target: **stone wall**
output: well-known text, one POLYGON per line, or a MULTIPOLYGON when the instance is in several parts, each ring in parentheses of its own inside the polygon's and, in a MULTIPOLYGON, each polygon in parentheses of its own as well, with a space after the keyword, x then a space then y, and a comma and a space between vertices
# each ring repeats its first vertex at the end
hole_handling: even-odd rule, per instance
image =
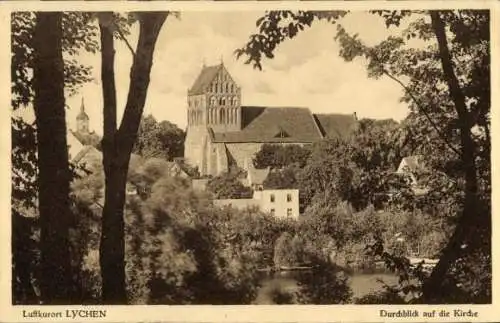
POLYGON ((261 143, 227 143, 226 145, 227 149, 232 156, 238 166, 246 170, 248 169, 248 163, 252 162, 255 155, 261 148, 263 144, 261 143))
POLYGON ((188 164, 194 167, 198 167, 201 175, 205 175, 204 174, 206 167, 204 159, 204 146, 206 145, 208 137, 208 132, 206 128, 202 127, 189 127, 187 131, 186 138, 184 145, 184 158, 188 164))

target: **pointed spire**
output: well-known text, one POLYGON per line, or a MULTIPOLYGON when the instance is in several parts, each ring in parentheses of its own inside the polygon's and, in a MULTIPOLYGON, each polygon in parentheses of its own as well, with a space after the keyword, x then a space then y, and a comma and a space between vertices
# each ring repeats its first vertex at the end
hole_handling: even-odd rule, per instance
POLYGON ((84 97, 82 96, 81 100, 81 104, 80 111, 81 113, 85 113, 84 97))
POLYGON ((77 116, 77 120, 87 119, 88 120, 89 118, 87 114, 85 112, 85 108, 84 99, 82 96, 81 101, 80 111, 79 114, 77 116))
POLYGON ((223 65, 224 65, 223 56, 222 54, 220 57, 220 64, 223 65))

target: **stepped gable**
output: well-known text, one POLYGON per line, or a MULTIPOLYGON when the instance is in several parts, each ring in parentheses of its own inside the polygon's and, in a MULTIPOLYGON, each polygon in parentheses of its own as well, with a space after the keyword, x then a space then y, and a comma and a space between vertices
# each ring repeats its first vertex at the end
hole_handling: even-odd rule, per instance
POLYGON ((312 143, 322 138, 322 135, 314 120, 308 108, 288 107, 248 107, 244 106, 242 109, 242 130, 231 132, 213 133, 214 142, 237 143, 253 142, 258 143, 284 143, 288 142, 293 143, 312 143))
POLYGON ((345 114, 314 114, 314 118, 323 136, 324 137, 332 139, 342 139, 348 137, 356 128, 357 124, 357 120, 355 115, 345 114))
POLYGON ((208 66, 204 66, 201 72, 191 88, 187 91, 189 95, 196 95, 205 93, 206 87, 210 84, 217 74, 223 65, 208 66))

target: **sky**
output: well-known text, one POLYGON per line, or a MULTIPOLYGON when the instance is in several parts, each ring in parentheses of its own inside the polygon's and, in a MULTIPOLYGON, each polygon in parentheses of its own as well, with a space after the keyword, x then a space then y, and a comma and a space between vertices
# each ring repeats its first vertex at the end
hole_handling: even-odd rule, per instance
MULTIPOLYGON (((181 12, 180 19, 170 16, 161 30, 155 51, 153 66, 144 114, 152 114, 158 121, 167 120, 176 124, 184 130, 186 126, 187 92, 200 72, 203 65, 216 65, 223 61, 229 72, 242 89, 242 105, 307 107, 314 113, 356 113, 359 118, 393 119, 400 120, 406 116, 408 110, 405 104, 399 102, 402 92, 400 86, 392 80, 382 78, 378 80, 368 78, 364 61, 360 59, 346 63, 338 54, 339 46, 334 40, 336 26, 325 22, 317 23, 294 38, 279 45, 272 60, 263 60, 263 70, 259 71, 244 63, 244 58, 237 60, 233 52, 244 45, 251 34, 257 32, 255 22, 264 13, 251 11, 231 12, 206 12, 181 12)), ((102 92, 100 78, 100 56, 85 53, 77 57, 82 63, 92 66, 94 81, 83 86, 78 95, 67 98, 67 120, 69 129, 76 129, 76 118, 83 97, 90 120, 90 129, 102 135, 102 92)), ((364 12, 350 13, 341 23, 350 33, 359 33, 360 38, 369 44, 374 44, 387 37, 388 31, 379 17, 364 12)), ((120 119, 124 108, 128 89, 128 80, 132 56, 123 41, 116 40, 116 72, 117 99, 120 119)), ((134 48, 139 30, 135 27, 128 39, 134 48)))

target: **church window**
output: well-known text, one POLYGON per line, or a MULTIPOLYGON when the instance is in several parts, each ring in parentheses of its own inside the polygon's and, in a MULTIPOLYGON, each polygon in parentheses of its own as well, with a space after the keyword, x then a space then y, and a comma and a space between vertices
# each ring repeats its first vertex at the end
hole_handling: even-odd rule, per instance
POLYGON ((220 111, 220 123, 223 124, 225 123, 225 111, 226 110, 222 109, 220 111))
POLYGON ((217 97, 213 96, 211 97, 211 101, 210 101, 212 106, 215 106, 216 104, 216 98, 217 97))
POLYGON ((233 98, 232 102, 233 100, 232 104, 235 106, 238 105, 238 101, 237 97, 233 97, 233 98))
POLYGON ((233 92, 234 92, 234 86, 232 83, 230 86, 230 91, 233 92))
POLYGON ((275 196, 276 195, 272 194, 270 196, 270 202, 273 203, 275 202, 275 196))
POLYGON ((287 208, 287 217, 291 217, 292 215, 292 209, 291 208, 287 208))
POLYGON ((292 196, 289 192, 287 195, 287 202, 291 202, 292 200, 292 196))
POLYGON ((226 105, 226 98, 221 98, 221 105, 226 105))
POLYGON ((225 87, 226 92, 229 92, 229 84, 227 83, 226 82, 225 87))

